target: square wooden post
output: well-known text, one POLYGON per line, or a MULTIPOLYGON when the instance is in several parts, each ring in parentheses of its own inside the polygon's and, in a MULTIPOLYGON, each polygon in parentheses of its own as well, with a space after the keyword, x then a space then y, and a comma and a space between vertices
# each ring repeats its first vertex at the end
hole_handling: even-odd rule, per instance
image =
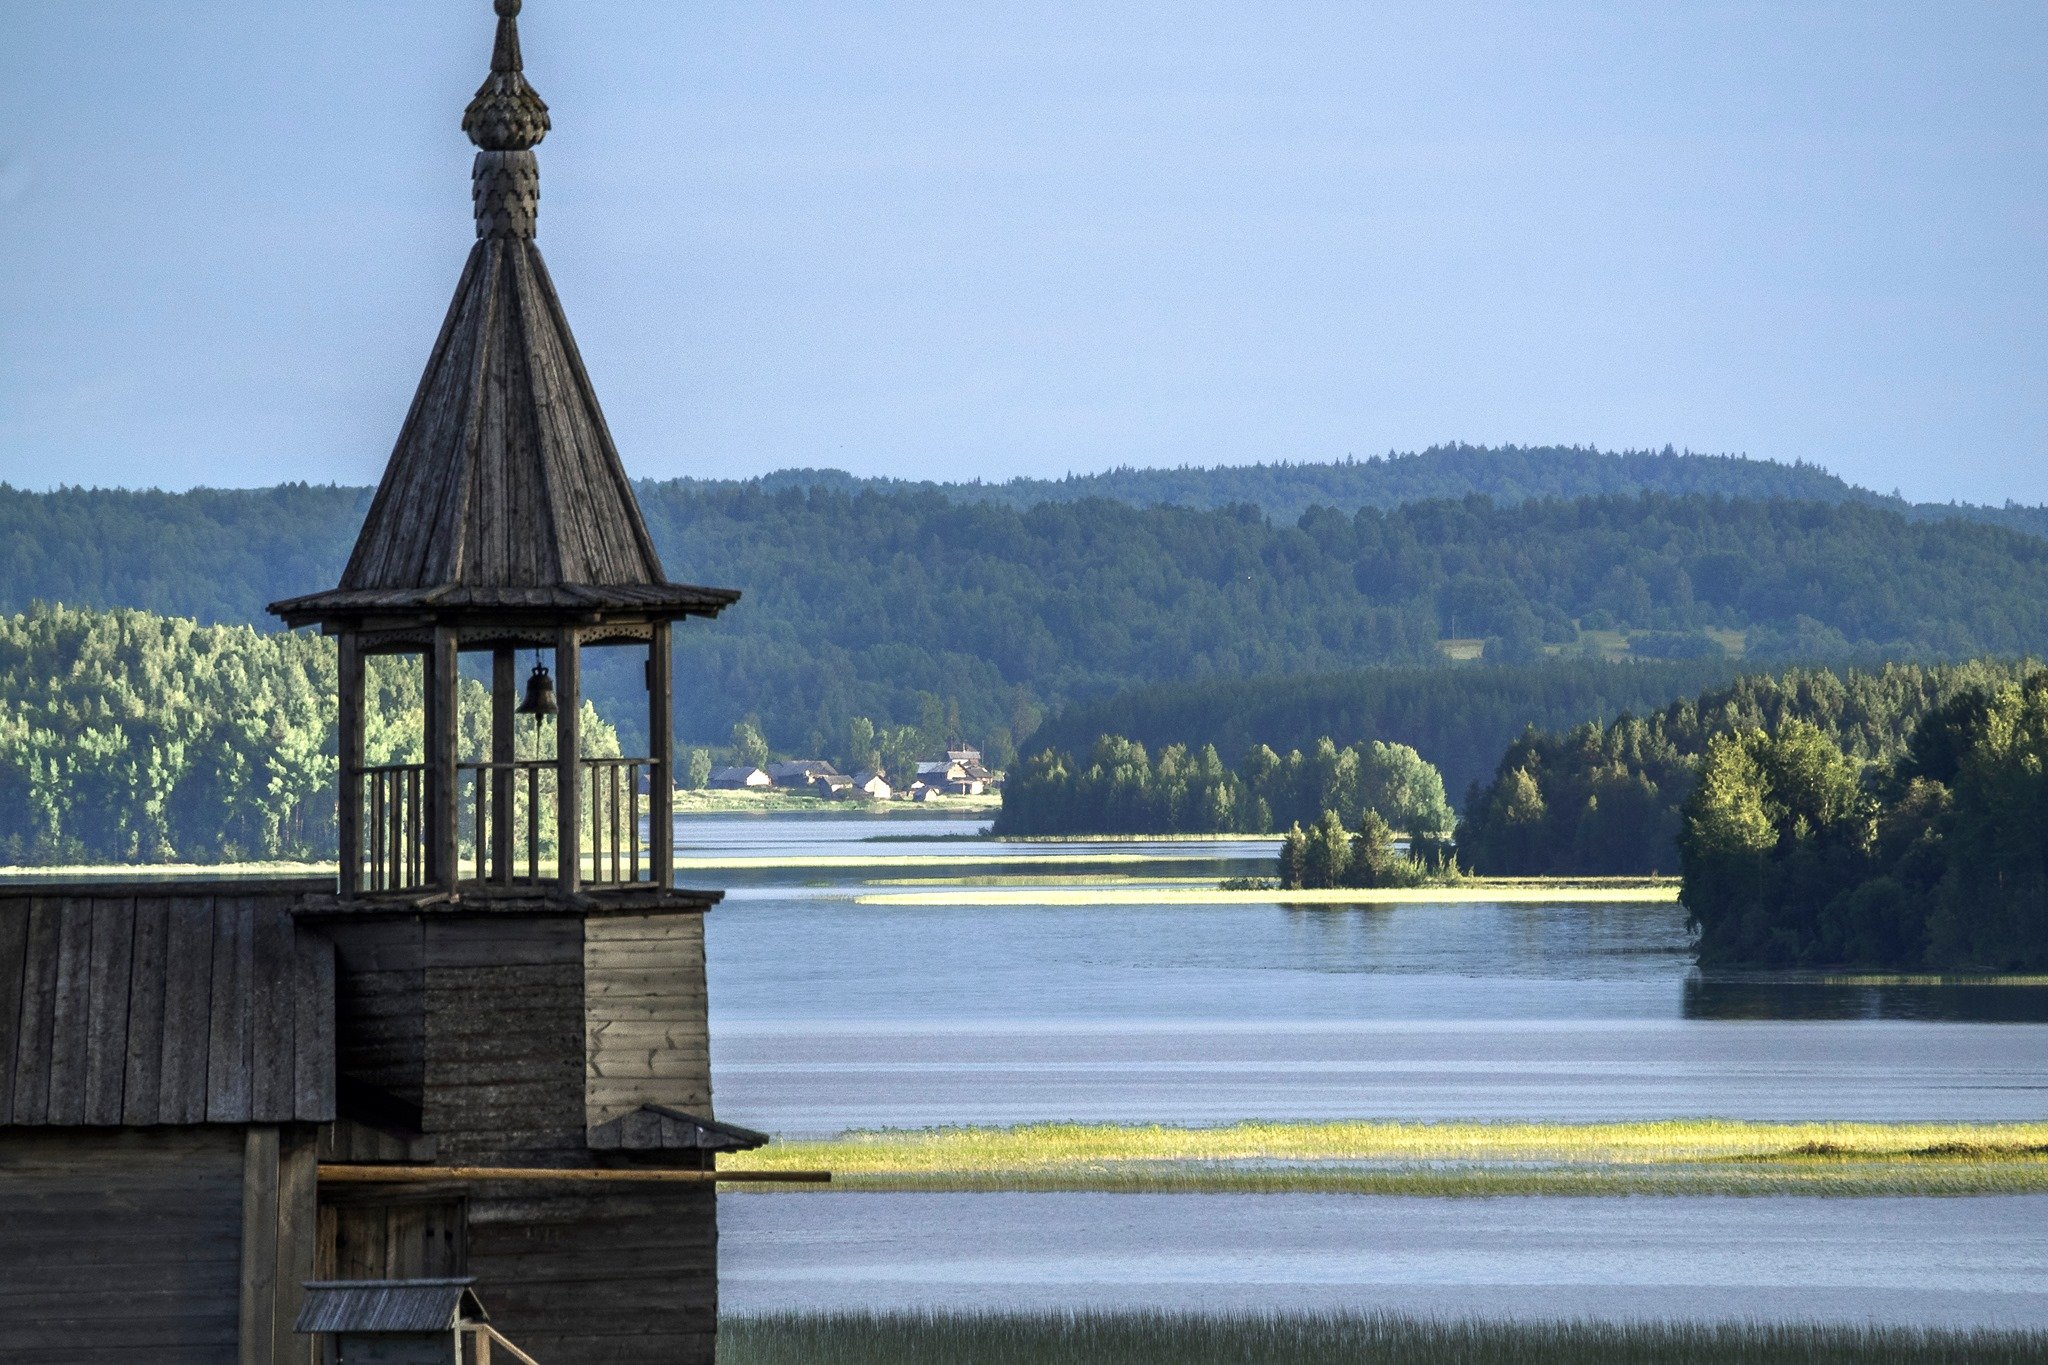
POLYGON ((669 621, 654 623, 649 649, 648 672, 650 757, 653 761, 650 776, 650 826, 651 878, 658 887, 674 886, 674 841, 673 794, 676 784, 673 716, 671 630, 669 621))
POLYGON ((580 638, 576 627, 559 627, 556 638, 557 748, 557 807, 558 885, 565 893, 576 893, 581 885, 580 869, 582 820, 580 745, 580 638))
POLYGON ((339 780, 337 828, 340 865, 338 889, 341 895, 351 897, 360 893, 363 863, 363 830, 364 690, 365 668, 357 637, 354 631, 342 631, 337 642, 338 682, 338 754, 339 780))
MULTIPOLYGON (((516 687, 515 651, 510 647, 498 647, 493 650, 492 715, 492 737, 491 760, 494 764, 508 765, 515 761, 516 687)), ((515 772, 509 767, 494 768, 491 781, 490 862, 491 879, 501 884, 510 884, 513 866, 515 772)), ((529 812, 529 819, 536 819, 539 812, 529 812)))
POLYGON ((427 717, 426 754, 428 771, 427 880, 446 890, 456 890, 460 874, 458 813, 460 788, 457 760, 459 674, 456 631, 452 627, 436 626, 427 668, 427 717))

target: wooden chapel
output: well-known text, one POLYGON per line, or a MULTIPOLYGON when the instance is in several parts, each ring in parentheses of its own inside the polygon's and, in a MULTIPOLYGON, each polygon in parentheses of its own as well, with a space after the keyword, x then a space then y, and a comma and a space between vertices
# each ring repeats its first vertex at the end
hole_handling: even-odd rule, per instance
POLYGON ((472 1287, 494 1330, 544 1364, 713 1361, 717 1315, 715 1155, 767 1141, 712 1117, 702 919, 721 894, 674 886, 671 632, 677 622, 718 615, 739 593, 667 581, 536 244, 538 145, 550 117, 522 71, 516 0, 500 0, 490 74, 467 109, 477 237, 340 585, 271 605, 284 622, 335 636, 339 660, 339 878, 46 884, 0 890, 0 1359, 311 1362, 321 1346, 297 1328, 306 1283, 401 1281, 472 1287), (648 748, 629 758, 585 755, 579 729, 585 650, 644 650, 648 748), (422 670, 424 753, 420 762, 368 762, 365 741, 374 659, 422 670), (487 657, 488 751, 462 753, 463 655, 487 657), (517 650, 549 655, 522 684, 517 650), (522 757, 514 739, 527 723, 544 742, 522 757))

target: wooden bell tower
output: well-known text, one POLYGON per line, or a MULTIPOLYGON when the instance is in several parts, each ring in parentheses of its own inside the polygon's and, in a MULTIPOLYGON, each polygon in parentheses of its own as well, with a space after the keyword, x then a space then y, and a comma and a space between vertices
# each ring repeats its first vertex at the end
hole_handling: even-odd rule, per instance
POLYGON ((535 241, 539 185, 534 149, 551 127, 547 107, 524 77, 514 0, 495 0, 499 22, 489 77, 466 110, 462 126, 476 147, 473 192, 477 239, 340 585, 270 606, 291 626, 315 624, 338 638, 340 665, 340 889, 344 896, 470 895, 550 883, 570 894, 587 887, 673 883, 671 623, 689 617, 712 617, 739 598, 736 591, 668 582, 535 241), (587 646, 622 644, 646 649, 647 752, 633 757, 593 758, 581 753, 582 654, 587 646), (365 763, 366 660, 388 654, 418 655, 423 665, 425 750, 422 763, 365 763), (514 746, 518 693, 516 649, 552 650, 555 753, 519 759, 514 746), (465 760, 459 751, 459 658, 465 651, 490 654, 490 753, 465 760))

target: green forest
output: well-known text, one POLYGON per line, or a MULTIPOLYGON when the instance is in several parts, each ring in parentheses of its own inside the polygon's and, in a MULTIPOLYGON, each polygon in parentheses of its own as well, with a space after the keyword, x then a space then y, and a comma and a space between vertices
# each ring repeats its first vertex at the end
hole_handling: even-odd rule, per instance
MULTIPOLYGON (((259 632, 247 627, 205 626, 134 610, 88 612, 64 607, 0 618, 0 864, 274 861, 333 858, 336 848, 336 658, 332 642, 315 635, 259 632)), ((416 659, 372 658, 364 750, 370 764, 421 761, 423 682, 416 659)), ((466 760, 486 756, 489 708, 481 681, 466 677, 461 684, 461 750, 466 760)), ((619 754, 617 734, 585 705, 583 751, 598 756, 619 754)), ((552 731, 520 733, 522 756, 552 748, 552 731)))
POLYGON ((1372 741, 1341 748, 1327 737, 1282 756, 1263 744, 1251 747, 1234 768, 1225 764, 1212 744, 1195 751, 1171 744, 1154 761, 1142 744, 1106 734, 1079 760, 1059 749, 1039 749, 1010 774, 994 833, 1011 836, 1068 833, 1267 833, 1331 815, 1350 826, 1370 813, 1392 828, 1420 837, 1448 836, 1454 820, 1439 773, 1409 746, 1372 741))
POLYGON ((1473 872, 1491 875, 1631 875, 1678 872, 1683 808, 1714 740, 1748 730, 1774 734, 1794 723, 1808 725, 1860 772, 1879 769, 1905 753, 1921 721, 1960 696, 2016 683, 2029 669, 2017 663, 1982 660, 1953 665, 1891 665, 1867 669, 1794 668, 1778 675, 1751 675, 1655 711, 1559 729, 1529 731, 1510 743, 1489 784, 1468 794, 1456 839, 1462 863, 1473 872))
MULTIPOLYGON (((1274 518, 1248 503, 1206 509, 1089 499, 1020 506, 885 485, 775 488, 759 482, 647 484, 641 491, 649 524, 673 576, 746 589, 746 599, 724 619, 677 632, 684 740, 720 744, 749 715, 778 752, 822 751, 862 716, 884 729, 957 714, 960 740, 1023 749, 1044 712, 1146 684, 1443 664, 1445 641, 1464 641, 1495 665, 1610 654, 1749 663, 1883 655, 1926 659, 2048 650, 2048 539, 1961 518, 1918 519, 1868 501, 1729 500, 1716 493, 1619 493, 1499 504, 1478 496, 1274 518)), ((237 493, 0 492, 0 611, 41 603, 146 609, 208 623, 266 626, 265 601, 335 581, 367 495, 361 490, 293 486, 237 493)), ((634 741, 636 678, 629 660, 594 662, 588 690, 634 741)), ((1729 469, 1771 480, 1823 477, 1808 469, 1672 455, 1675 470, 1729 469)), ((1470 760, 1435 756, 1456 779, 1470 760)), ((1207 471, 1219 487, 1245 471, 1207 471)))
POLYGON ((1745 728, 1712 737, 1682 814, 1683 898, 1698 934, 1701 961, 1777 967, 1859 965, 1909 969, 2040 972, 2048 962, 2048 672, 2032 672, 2022 681, 1975 681, 1923 712, 1902 749, 1873 764, 1819 724, 1793 716, 1770 730, 1745 728))

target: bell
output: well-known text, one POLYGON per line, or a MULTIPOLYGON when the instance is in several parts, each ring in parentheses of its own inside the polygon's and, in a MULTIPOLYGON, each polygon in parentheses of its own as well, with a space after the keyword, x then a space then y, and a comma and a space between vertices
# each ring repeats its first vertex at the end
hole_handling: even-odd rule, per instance
POLYGON ((537 663, 527 682, 524 699, 516 709, 516 714, 539 716, 557 714, 557 705, 552 680, 545 666, 537 663))

